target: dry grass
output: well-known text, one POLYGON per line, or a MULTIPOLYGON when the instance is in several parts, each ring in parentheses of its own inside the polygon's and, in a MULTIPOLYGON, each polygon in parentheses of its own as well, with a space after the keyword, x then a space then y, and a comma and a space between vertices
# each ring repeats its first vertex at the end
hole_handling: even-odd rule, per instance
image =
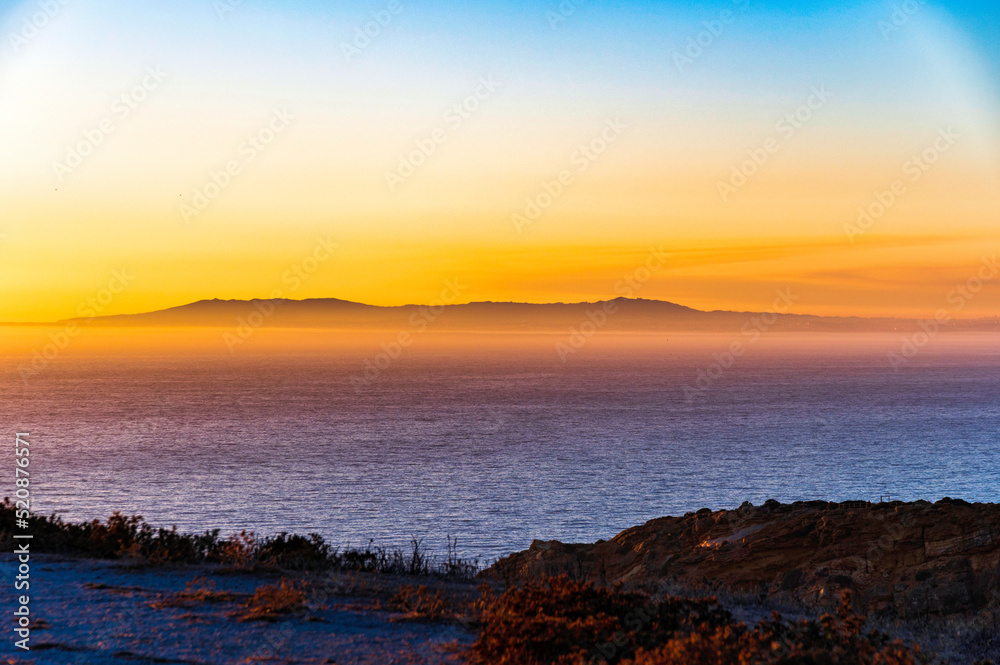
POLYGON ((453 603, 444 597, 439 589, 432 592, 425 586, 402 585, 389 602, 389 606, 403 614, 402 618, 420 621, 437 621, 449 618, 454 618, 456 613, 453 603))
POLYGON ((296 582, 283 578, 276 584, 259 586, 253 595, 245 602, 242 609, 232 616, 241 621, 276 621, 286 618, 291 615, 306 613, 307 585, 302 582, 296 582))
POLYGON ((206 603, 236 602, 240 596, 230 592, 221 592, 215 591, 215 583, 203 577, 197 577, 187 583, 185 590, 172 595, 161 601, 154 602, 149 605, 155 609, 169 608, 187 608, 206 603))

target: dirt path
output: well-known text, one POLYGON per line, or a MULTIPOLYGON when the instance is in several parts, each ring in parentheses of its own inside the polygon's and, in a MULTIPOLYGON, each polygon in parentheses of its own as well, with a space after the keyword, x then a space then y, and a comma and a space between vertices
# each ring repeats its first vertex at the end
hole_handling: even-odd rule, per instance
MULTIPOLYGON (((157 568, 129 566, 113 562, 69 559, 33 555, 30 592, 32 615, 38 624, 31 634, 30 653, 14 648, 13 618, 4 629, 0 652, 9 665, 91 665, 171 663, 218 665, 259 663, 280 664, 436 664, 461 662, 455 653, 474 639, 473 632, 456 623, 411 621, 378 607, 395 582, 373 577, 329 576, 316 580, 305 611, 276 622, 242 622, 232 616, 258 586, 275 583, 277 577, 261 574, 235 574, 208 567, 157 568), (174 598, 197 576, 218 593, 230 594, 229 599, 161 604, 174 598)), ((2 566, 10 590, 3 593, 3 616, 13 617, 15 562, 5 554, 2 566)))

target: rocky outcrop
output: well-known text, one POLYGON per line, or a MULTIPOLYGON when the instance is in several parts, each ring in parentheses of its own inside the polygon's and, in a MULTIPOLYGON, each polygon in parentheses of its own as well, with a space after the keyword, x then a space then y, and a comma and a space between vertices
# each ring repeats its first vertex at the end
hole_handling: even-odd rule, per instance
POLYGON ((727 591, 821 606, 834 603, 844 589, 852 590, 860 610, 871 613, 890 612, 905 617, 1000 609, 1000 506, 944 499, 935 503, 798 502, 784 505, 772 500, 757 508, 748 503, 735 510, 713 511, 706 509, 680 517, 664 517, 624 531, 608 541, 585 545, 535 540, 528 550, 503 558, 483 574, 488 577, 509 582, 562 573, 604 584, 651 588, 680 588, 703 591, 727 591))

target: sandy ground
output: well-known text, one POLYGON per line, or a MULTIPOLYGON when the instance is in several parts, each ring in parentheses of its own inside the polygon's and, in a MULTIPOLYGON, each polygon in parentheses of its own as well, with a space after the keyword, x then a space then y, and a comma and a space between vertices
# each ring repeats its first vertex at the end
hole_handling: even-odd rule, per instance
POLYGON ((31 612, 37 626, 32 630, 29 653, 15 648, 13 632, 14 588, 15 564, 10 554, 2 557, 3 583, 10 589, 0 594, 5 621, 0 652, 8 665, 89 665, 179 663, 222 665, 258 663, 279 664, 435 664, 460 662, 457 653, 474 639, 474 633, 459 623, 414 621, 385 609, 385 601, 401 581, 373 576, 329 575, 314 579, 307 612, 275 622, 243 622, 231 616, 257 587, 278 581, 276 575, 227 572, 213 567, 140 567, 121 563, 33 555, 31 562, 31 612), (195 602, 182 607, 156 607, 161 602, 171 598, 197 576, 214 583, 214 591, 238 593, 236 599, 223 602, 195 602))

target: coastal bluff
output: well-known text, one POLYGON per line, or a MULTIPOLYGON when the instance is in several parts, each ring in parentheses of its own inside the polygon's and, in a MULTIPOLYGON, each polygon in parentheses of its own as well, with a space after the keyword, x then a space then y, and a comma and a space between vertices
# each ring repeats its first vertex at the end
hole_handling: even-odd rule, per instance
POLYGON ((770 500, 760 507, 745 503, 736 510, 701 510, 678 517, 662 517, 623 531, 610 540, 589 544, 568 544, 555 541, 534 541, 528 550, 506 556, 481 574, 486 578, 509 583, 562 574, 608 586, 744 594, 762 600, 786 601, 810 607, 833 606, 843 590, 850 590, 859 609, 868 613, 891 613, 904 618, 1000 610, 1000 504, 974 504, 946 498, 931 504, 927 501, 870 503, 858 501, 837 503, 814 501, 783 504, 770 500))

